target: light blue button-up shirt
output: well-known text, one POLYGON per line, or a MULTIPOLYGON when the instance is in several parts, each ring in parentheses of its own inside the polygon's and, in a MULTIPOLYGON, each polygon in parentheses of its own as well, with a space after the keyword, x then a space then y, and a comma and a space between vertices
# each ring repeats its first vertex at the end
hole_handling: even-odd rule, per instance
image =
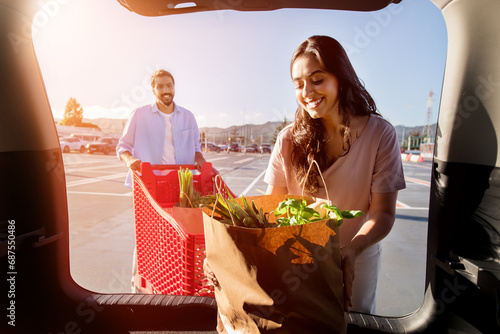
MULTIPOLYGON (((133 111, 123 130, 123 134, 117 146, 116 150, 118 159, 123 152, 128 151, 136 158, 144 162, 149 162, 152 164, 162 164, 162 159, 165 131, 165 118, 161 115, 156 103, 138 108, 133 111)), ((182 107, 175 105, 174 111, 171 117, 176 164, 195 164, 195 152, 201 152, 200 133, 193 113, 182 107)), ((131 171, 130 173, 130 169, 125 182, 126 187, 132 187, 131 171)))

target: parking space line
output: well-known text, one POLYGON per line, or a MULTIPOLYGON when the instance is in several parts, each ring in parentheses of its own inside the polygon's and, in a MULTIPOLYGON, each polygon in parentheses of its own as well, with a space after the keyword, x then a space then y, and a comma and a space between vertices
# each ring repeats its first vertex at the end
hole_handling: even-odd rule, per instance
POLYGON ((224 179, 229 181, 230 180, 236 180, 234 179, 241 181, 245 181, 249 180, 253 181, 254 179, 254 177, 246 177, 236 176, 229 174, 225 176, 224 175, 224 179))
POLYGON ((421 169, 432 170, 432 167, 429 165, 422 165, 419 163, 415 163, 411 162, 403 161, 403 165, 406 166, 411 166, 413 168, 417 168, 421 169))
POLYGON ((69 187, 87 184, 99 182, 108 180, 113 179, 126 177, 127 173, 119 173, 121 174, 116 174, 104 177, 100 177, 92 178, 81 180, 69 182, 68 181, 66 185, 67 189, 69 187))
POLYGON ((423 210, 427 211, 430 209, 426 207, 396 207, 396 209, 401 210, 423 210))
POLYGON ((93 192, 89 192, 71 191, 67 191, 67 194, 75 194, 94 195, 99 195, 112 196, 129 197, 133 195, 132 193, 107 193, 93 192))
POLYGON ((399 208, 407 208, 410 207, 406 204, 402 202, 398 201, 396 203, 396 207, 399 208))
POLYGON ((234 162, 235 164, 239 164, 255 159, 252 157, 244 159, 242 159, 234 162))
POLYGON ((230 157, 219 157, 217 158, 213 158, 212 160, 212 158, 206 161, 209 162, 221 160, 227 159, 230 157))
POLYGON ((114 168, 120 167, 124 165, 120 164, 101 164, 97 166, 82 167, 80 168, 79 169, 78 164, 73 164, 69 165, 65 165, 65 169, 67 170, 72 169, 70 170, 88 171, 97 169, 114 168))
MULTIPOLYGON (((260 179, 265 173, 267 171, 265 170, 258 176, 250 184, 238 197, 240 197, 246 195, 251 189, 260 179)), ((251 157, 250 159, 252 159, 251 157)))
POLYGON ((110 174, 115 175, 116 173, 116 171, 111 171, 93 170, 87 170, 73 169, 69 170, 71 171, 66 170, 66 173, 67 171, 68 175, 71 175, 71 173, 83 172, 91 174, 110 174))
POLYGON ((398 201, 396 203, 396 209, 403 209, 420 210, 428 210, 428 208, 426 207, 412 207, 402 202, 398 201))
POLYGON ((424 185, 430 187, 430 182, 422 180, 409 177, 405 177, 405 180, 413 183, 416 183, 424 185))

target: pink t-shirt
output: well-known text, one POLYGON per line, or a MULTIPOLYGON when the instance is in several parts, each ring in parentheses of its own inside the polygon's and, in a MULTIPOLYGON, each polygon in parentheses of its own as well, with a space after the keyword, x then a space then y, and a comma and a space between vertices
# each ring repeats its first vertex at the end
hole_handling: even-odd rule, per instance
MULTIPOLYGON (((368 218, 371 197, 371 193, 385 193, 397 191, 405 188, 405 184, 399 144, 394 127, 388 121, 377 115, 371 115, 365 127, 359 137, 352 145, 348 154, 339 158, 328 168, 323 173, 323 177, 327 186, 330 201, 342 210, 361 210, 366 214, 354 220, 345 220, 340 230, 348 230, 343 239, 341 234, 341 245, 354 235, 368 218)), ((264 180, 268 184, 279 187, 287 187, 289 194, 302 195, 302 189, 299 185, 291 164, 291 124, 281 131, 277 139, 264 180)), ((327 199, 322 179, 319 179, 320 188, 313 197, 327 199)))

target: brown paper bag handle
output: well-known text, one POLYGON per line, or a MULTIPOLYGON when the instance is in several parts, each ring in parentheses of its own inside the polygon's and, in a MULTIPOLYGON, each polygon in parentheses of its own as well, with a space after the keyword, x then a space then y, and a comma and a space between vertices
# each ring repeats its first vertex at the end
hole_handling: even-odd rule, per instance
MULTIPOLYGON (((305 179, 307 179, 310 171, 314 163, 318 169, 319 174, 323 182, 328 203, 332 204, 331 203, 329 197, 329 195, 326 183, 324 179, 320 168, 316 160, 313 160, 310 165, 308 171, 307 171, 305 179)), ((304 194, 305 182, 302 188, 302 197, 304 197, 304 194)))
POLYGON ((185 192, 181 191, 180 194, 183 195, 181 194, 185 195, 188 200, 189 204, 190 204, 190 208, 193 208, 193 205, 189 197, 185 192))

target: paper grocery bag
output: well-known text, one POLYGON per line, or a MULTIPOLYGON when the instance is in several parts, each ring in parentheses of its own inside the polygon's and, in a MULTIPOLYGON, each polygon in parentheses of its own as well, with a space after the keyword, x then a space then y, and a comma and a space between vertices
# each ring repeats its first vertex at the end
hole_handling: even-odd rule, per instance
MULTIPOLYGON (((343 307, 344 299, 342 274, 340 260, 338 227, 330 221, 323 221, 294 226, 259 229, 232 226, 222 223, 215 219, 205 210, 203 214, 207 260, 219 283, 215 290, 215 296, 219 312, 218 333, 344 333, 346 329, 346 318, 343 307)), ((265 212, 273 212, 280 202, 294 196, 266 195, 267 196, 247 197, 248 201, 254 200, 258 209, 262 206, 265 212)))
POLYGON ((183 227, 184 231, 190 234, 204 234, 203 219, 203 208, 189 208, 173 206, 172 209, 172 215, 175 220, 183 227))

